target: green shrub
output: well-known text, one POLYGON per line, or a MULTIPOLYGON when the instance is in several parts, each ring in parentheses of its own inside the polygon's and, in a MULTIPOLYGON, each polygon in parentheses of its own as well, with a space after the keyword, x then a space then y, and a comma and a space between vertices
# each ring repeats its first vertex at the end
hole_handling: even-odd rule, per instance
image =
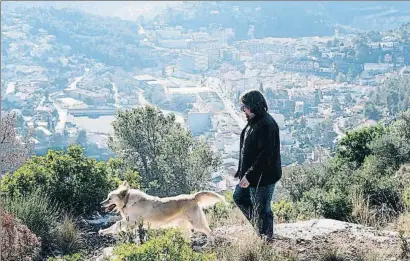
POLYGON ((49 261, 82 261, 87 259, 80 253, 74 253, 76 254, 62 256, 60 257, 50 257, 46 260, 49 261))
POLYGON ((5 211, 12 214, 23 222, 41 241, 43 250, 45 250, 52 246, 54 239, 54 233, 57 226, 59 217, 61 210, 55 202, 49 199, 47 195, 40 190, 36 190, 25 195, 12 198, 7 196, 3 200, 5 211))
POLYGON ((166 261, 207 261, 216 260, 215 255, 214 254, 200 253, 196 253, 191 247, 189 243, 178 230, 170 229, 165 232, 165 234, 152 237, 148 241, 141 245, 133 243, 123 244, 114 249, 114 254, 116 257, 116 261, 124 260, 131 261, 159 261, 157 260, 166 261))
POLYGON ((89 214, 100 207, 100 203, 107 195, 110 190, 116 188, 119 182, 114 179, 114 174, 109 171, 105 162, 98 162, 94 159, 88 158, 84 156, 82 147, 77 146, 70 146, 66 152, 50 150, 45 156, 34 157, 29 160, 14 173, 5 175, 0 182, 0 190, 4 192, 9 196, 14 197, 29 193, 39 188, 62 205, 65 210, 76 215, 89 214))
POLYGON ((286 223, 294 221, 297 219, 297 212, 298 212, 294 203, 288 201, 282 200, 279 201, 272 204, 272 210, 274 215, 277 222, 280 223, 286 222, 286 223))
POLYGON ((325 191, 318 189, 313 189, 303 194, 301 201, 297 205, 298 211, 305 217, 317 218, 321 217, 326 218, 341 220, 347 220, 351 213, 351 205, 347 196, 341 192, 335 189, 330 191, 325 191))

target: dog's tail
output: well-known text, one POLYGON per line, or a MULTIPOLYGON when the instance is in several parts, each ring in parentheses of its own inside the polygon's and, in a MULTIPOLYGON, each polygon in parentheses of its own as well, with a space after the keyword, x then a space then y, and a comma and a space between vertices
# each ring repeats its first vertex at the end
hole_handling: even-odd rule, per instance
POLYGON ((195 200, 198 204, 199 207, 203 208, 207 208, 212 206, 220 202, 227 204, 227 203, 224 197, 214 192, 210 191, 200 191, 194 195, 195 200))

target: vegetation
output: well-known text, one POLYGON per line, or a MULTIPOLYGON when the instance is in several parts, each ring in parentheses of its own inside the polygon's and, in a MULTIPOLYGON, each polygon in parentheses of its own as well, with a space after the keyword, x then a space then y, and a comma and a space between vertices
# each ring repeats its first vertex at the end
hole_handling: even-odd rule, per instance
POLYGON ((27 228, 27 226, 16 220, 14 216, 8 213, 2 213, 0 228, 1 237, 0 238, 0 250, 1 248, 0 257, 1 260, 16 261, 25 260, 30 261, 35 260, 39 257, 41 244, 39 239, 27 228))
POLYGON ((110 190, 115 188, 119 179, 115 175, 105 162, 98 162, 94 159, 88 158, 84 156, 82 148, 76 145, 68 147, 67 152, 50 150, 45 156, 36 156, 31 158, 21 167, 13 173, 6 174, 0 182, 0 190, 13 198, 30 193, 38 189, 40 189, 61 205, 61 207, 76 215, 88 215, 100 207, 101 199, 105 198, 110 190))
POLYGON ((219 156, 212 152, 208 144, 203 140, 197 140, 177 122, 174 115, 165 115, 156 108, 149 106, 142 108, 119 112, 116 119, 113 124, 114 128, 114 136, 110 138, 109 145, 119 158, 128 164, 130 168, 138 169, 141 177, 141 187, 148 193, 156 195, 168 196, 184 193, 190 193, 205 187, 211 176, 211 172, 215 171, 220 164, 220 160, 219 156))
POLYGON ((165 233, 153 236, 141 246, 134 243, 123 244, 114 250, 114 255, 116 255, 116 261, 128 260, 129 261, 139 261, 137 260, 152 261, 162 260, 165 261, 209 261, 216 260, 214 254, 200 253, 196 253, 191 247, 189 243, 178 230, 167 230, 165 233))
POLYGON ((384 225, 395 219, 401 214, 405 213, 408 200, 408 189, 410 185, 409 172, 402 166, 410 161, 409 142, 405 135, 410 111, 400 117, 395 123, 388 127, 380 125, 358 129, 347 134, 337 145, 335 157, 322 165, 298 166, 286 169, 281 183, 286 194, 282 200, 273 205, 277 219, 288 221, 300 219, 308 219, 314 217, 322 217, 362 223, 368 225, 384 225))
POLYGON ((2 201, 5 211, 11 214, 23 222, 39 239, 42 243, 42 249, 47 250, 54 245, 55 242, 54 233, 58 225, 59 216, 62 210, 40 190, 36 190, 32 192, 14 197, 5 197, 2 201))
POLYGON ((134 67, 141 68, 154 65, 153 60, 143 56, 149 50, 140 46, 137 29, 137 23, 130 21, 126 21, 116 18, 104 18, 94 15, 87 14, 75 10, 51 8, 47 10, 36 8, 21 8, 17 10, 20 20, 29 21, 31 33, 35 35, 42 29, 53 35, 56 35, 56 41, 63 45, 68 45, 73 53, 81 53, 91 58, 109 65, 120 67, 128 70, 134 67))

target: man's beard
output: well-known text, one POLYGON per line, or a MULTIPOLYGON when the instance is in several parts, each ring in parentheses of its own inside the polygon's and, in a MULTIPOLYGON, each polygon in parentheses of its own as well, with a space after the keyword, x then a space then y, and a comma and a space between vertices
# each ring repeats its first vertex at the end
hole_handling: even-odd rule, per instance
POLYGON ((250 116, 249 115, 245 113, 246 119, 249 120, 250 118, 250 116))

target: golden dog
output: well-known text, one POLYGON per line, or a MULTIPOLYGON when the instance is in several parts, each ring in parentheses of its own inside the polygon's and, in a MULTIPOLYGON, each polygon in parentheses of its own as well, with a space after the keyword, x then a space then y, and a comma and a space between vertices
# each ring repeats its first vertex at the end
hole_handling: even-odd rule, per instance
POLYGON ((131 189, 128 183, 125 181, 116 189, 108 194, 108 198, 101 203, 102 207, 109 211, 116 211, 121 214, 122 219, 110 227, 99 231, 99 235, 116 234, 121 231, 125 231, 130 224, 136 224, 142 218, 146 227, 154 228, 160 228, 179 227, 189 239, 192 234, 191 229, 204 233, 209 239, 211 234, 211 230, 206 219, 203 209, 214 205, 219 202, 227 204, 224 197, 212 191, 202 191, 192 195, 183 195, 162 198, 149 195, 137 189, 131 189))

